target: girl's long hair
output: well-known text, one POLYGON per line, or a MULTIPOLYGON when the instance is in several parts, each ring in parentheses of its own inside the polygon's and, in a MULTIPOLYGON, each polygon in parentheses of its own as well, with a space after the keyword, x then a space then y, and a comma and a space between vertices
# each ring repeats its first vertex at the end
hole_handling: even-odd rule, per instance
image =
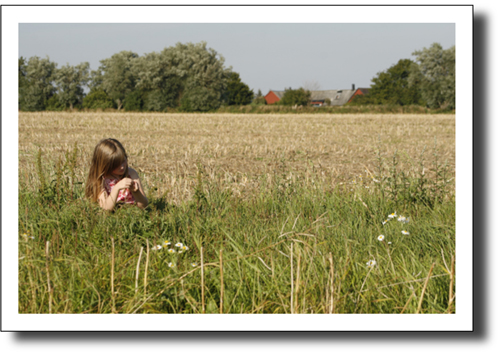
MULTIPOLYGON (((85 189, 85 196, 95 202, 104 189, 104 178, 112 174, 112 171, 120 166, 128 157, 121 143, 115 139, 109 138, 100 141, 95 147, 85 189)), ((124 175, 124 176, 128 176, 128 164, 124 174, 124 175)))

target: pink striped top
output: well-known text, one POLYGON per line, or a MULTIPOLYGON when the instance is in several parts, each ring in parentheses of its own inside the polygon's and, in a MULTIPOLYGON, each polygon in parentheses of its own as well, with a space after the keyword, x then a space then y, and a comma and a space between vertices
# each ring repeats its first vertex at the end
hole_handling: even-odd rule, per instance
MULTIPOLYGON (((123 189, 119 191, 116 203, 134 204, 135 203, 135 199, 129 189, 123 189)), ((108 195, 110 195, 112 188, 120 181, 117 179, 109 178, 105 178, 104 181, 104 186, 106 191, 108 195)))

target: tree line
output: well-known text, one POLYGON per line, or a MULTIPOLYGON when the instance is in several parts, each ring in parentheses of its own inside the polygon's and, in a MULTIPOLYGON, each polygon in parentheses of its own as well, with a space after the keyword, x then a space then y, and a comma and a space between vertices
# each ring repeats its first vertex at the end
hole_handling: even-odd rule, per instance
MULTIPOLYGON (((130 51, 123 51, 101 61, 98 69, 92 72, 87 61, 75 66, 65 65, 60 68, 48 58, 32 57, 28 59, 19 58, 19 109, 25 111, 60 110, 77 108, 98 109, 123 109, 129 111, 165 111, 172 109, 189 112, 203 112, 216 110, 221 106, 267 104, 260 90, 255 94, 240 78, 239 74, 224 66, 224 58, 211 48, 207 48, 205 42, 195 43, 179 43, 160 52, 154 52, 140 56, 130 51)), ((356 96, 349 105, 417 105, 435 109, 455 110, 455 46, 445 50, 440 44, 434 43, 429 47, 414 52, 415 60, 404 59, 374 77, 368 94, 356 96)), ((295 89, 285 89, 284 96, 276 104, 289 106, 310 104, 311 93, 303 88, 295 89)))
MULTIPOLYGON (((428 47, 411 53, 416 57, 415 61, 408 59, 402 59, 388 69, 379 73, 374 77, 368 94, 355 96, 348 105, 388 105, 405 106, 416 105, 434 109, 451 110, 455 109, 455 46, 445 50, 437 42, 428 47)), ((307 105, 311 100, 311 92, 303 88, 295 89, 286 89, 283 96, 277 103, 283 105, 307 105)))
POLYGON ((25 111, 60 110, 77 108, 100 109, 112 108, 133 111, 165 111, 169 108, 176 108, 185 111, 212 111, 223 105, 246 105, 251 103, 254 98, 254 93, 240 78, 239 74, 224 66, 224 58, 211 48, 207 48, 205 42, 195 44, 191 43, 184 44, 179 43, 160 52, 153 52, 140 56, 131 51, 123 51, 101 61, 98 69, 91 72, 89 63, 85 62, 75 66, 65 65, 60 68, 48 58, 32 57, 28 59, 19 58, 19 109, 25 111))
POLYGON ((356 105, 377 104, 402 105, 418 105, 436 109, 455 109, 455 46, 445 50, 440 44, 434 42, 429 48, 425 48, 413 52, 412 55, 416 57, 415 61, 408 59, 402 59, 385 71, 379 73, 372 80, 372 84, 368 94, 355 96, 351 104, 356 105))

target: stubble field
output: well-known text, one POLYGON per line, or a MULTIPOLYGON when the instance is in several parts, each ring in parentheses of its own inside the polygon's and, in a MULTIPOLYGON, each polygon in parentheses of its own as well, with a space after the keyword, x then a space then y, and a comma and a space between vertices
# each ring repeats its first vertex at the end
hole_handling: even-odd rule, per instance
POLYGON ((428 176, 433 175, 432 166, 437 157, 439 163, 447 162, 450 168, 450 174, 454 176, 455 158, 455 115, 356 115, 277 115, 193 114, 89 113, 42 113, 21 113, 19 119, 19 159, 20 177, 32 181, 35 176, 34 158, 40 149, 45 160, 52 160, 53 164, 77 143, 78 157, 76 174, 79 181, 85 180, 94 146, 101 138, 112 137, 121 141, 130 157, 129 163, 139 171, 143 180, 150 189, 154 188, 161 194, 166 193, 170 201, 178 202, 192 197, 197 172, 201 165, 209 178, 235 182, 232 187, 243 193, 247 190, 245 185, 263 175, 273 178, 279 168, 294 176, 310 170, 311 178, 320 179, 331 185, 352 180, 357 176, 370 177, 378 169, 377 150, 389 163, 397 151, 401 163, 410 171, 419 167, 419 162, 423 160, 428 176))
POLYGON ((69 113, 39 112, 19 114, 19 264, 20 290, 19 311, 25 313, 341 313, 454 313, 454 237, 455 115, 324 114, 203 114, 69 113), (109 215, 83 199, 82 187, 85 182, 93 149, 100 139, 109 137, 118 139, 129 153, 129 165, 138 171, 151 204, 144 212, 135 208, 121 208, 109 215), (189 250, 181 254, 173 245, 181 241, 189 250), (152 248, 167 241, 172 245, 156 251, 152 248), (397 218, 387 218, 395 211, 397 218))

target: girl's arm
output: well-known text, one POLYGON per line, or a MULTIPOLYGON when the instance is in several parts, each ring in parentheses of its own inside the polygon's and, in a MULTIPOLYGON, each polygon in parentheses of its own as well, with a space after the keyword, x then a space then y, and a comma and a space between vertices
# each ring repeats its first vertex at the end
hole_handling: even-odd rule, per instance
POLYGON ((124 178, 117 183, 111 190, 109 196, 106 191, 103 190, 99 196, 98 201, 100 206, 105 210, 111 210, 115 207, 119 192, 122 189, 131 188, 133 181, 129 178, 124 178))
POLYGON ((134 198, 136 201, 138 206, 143 209, 148 205, 148 200, 144 193, 140 179, 137 172, 133 169, 129 167, 129 174, 135 184, 135 186, 133 185, 130 189, 134 198))

